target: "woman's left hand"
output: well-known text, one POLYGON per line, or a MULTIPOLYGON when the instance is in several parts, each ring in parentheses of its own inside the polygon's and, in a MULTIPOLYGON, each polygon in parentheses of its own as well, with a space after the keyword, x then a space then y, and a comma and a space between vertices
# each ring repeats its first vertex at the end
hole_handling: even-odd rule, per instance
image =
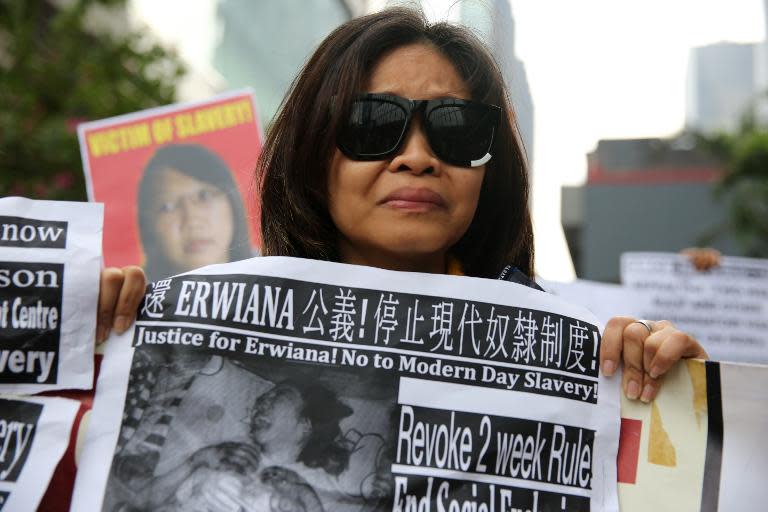
POLYGON ((614 317, 606 325, 602 340, 600 355, 600 365, 604 375, 612 376, 622 361, 624 365, 622 387, 626 396, 630 399, 638 399, 647 403, 655 398, 661 385, 661 378, 678 360, 686 358, 708 358, 706 351, 693 337, 675 328, 670 321, 639 321, 630 317, 614 317))

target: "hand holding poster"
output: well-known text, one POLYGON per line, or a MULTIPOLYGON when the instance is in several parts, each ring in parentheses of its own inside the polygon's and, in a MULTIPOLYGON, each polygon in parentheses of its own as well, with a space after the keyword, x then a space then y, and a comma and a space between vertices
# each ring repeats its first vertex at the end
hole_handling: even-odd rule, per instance
POLYGON ((79 405, 76 401, 50 397, 33 397, 23 398, 7 396, 0 396, 0 510, 6 511, 27 510, 36 510, 54 471, 67 445, 72 424, 79 405))
POLYGON ((73 510, 114 510, 125 507, 177 510, 231 506, 245 510, 379 510, 424 510, 468 506, 483 510, 617 510, 615 463, 618 435, 618 379, 605 380, 598 374, 599 332, 592 315, 539 291, 500 281, 463 277, 407 273, 309 260, 269 257, 209 267, 151 284, 134 330, 108 342, 73 500, 73 510))
POLYGON ((639 313, 642 318, 669 319, 680 329, 689 333, 699 340, 712 359, 718 360, 768 363, 768 260, 733 257, 723 257, 719 266, 707 271, 697 271, 687 257, 681 255, 658 253, 625 253, 621 260, 622 281, 628 288, 651 296, 651 300, 639 313))
POLYGON ((0 198, 0 342, 0 391, 12 393, 32 393, 55 389, 87 389, 92 385, 96 314, 100 264, 103 205, 71 202, 37 201, 16 197, 0 198))
POLYGON ((259 243, 255 220, 258 216, 257 201, 251 195, 253 171, 261 148, 261 131, 257 118, 252 94, 246 90, 212 98, 203 102, 167 106, 79 125, 78 131, 89 198, 106 204, 104 248, 105 263, 109 266, 141 264, 150 280, 155 280, 206 265, 250 258, 259 243), (243 205, 256 207, 253 211, 243 205))

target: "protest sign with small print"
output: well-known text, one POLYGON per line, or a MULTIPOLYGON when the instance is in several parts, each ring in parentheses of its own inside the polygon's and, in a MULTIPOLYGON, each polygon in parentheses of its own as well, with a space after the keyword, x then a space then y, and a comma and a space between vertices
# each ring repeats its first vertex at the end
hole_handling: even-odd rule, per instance
POLYGON ((8 395, 0 395, 0 510, 6 511, 27 510, 36 510, 47 487, 52 475, 68 444, 70 431, 79 405, 76 401, 61 398, 47 397, 16 397, 8 395))
POLYGON ((12 393, 32 393, 56 389, 88 389, 93 385, 93 353, 100 267, 103 208, 101 204, 33 200, 15 197, 0 198, 0 341, 0 391, 12 393))

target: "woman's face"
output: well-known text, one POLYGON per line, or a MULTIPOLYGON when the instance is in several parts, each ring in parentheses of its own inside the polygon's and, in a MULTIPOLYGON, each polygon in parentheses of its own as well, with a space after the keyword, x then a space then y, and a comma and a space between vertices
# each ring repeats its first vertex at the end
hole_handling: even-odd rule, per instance
POLYGON ((229 249, 233 238, 234 222, 232 207, 225 192, 213 185, 186 175, 174 168, 167 168, 161 171, 156 183, 157 192, 153 199, 155 237, 165 257, 180 273, 206 265, 229 261, 229 249))
MULTIPOLYGON (((430 272, 445 272, 446 253, 466 232, 474 216, 486 167, 465 168, 447 164, 436 157, 428 143, 421 125, 421 116, 417 115, 413 120, 403 145, 395 156, 383 161, 352 161, 337 149, 330 165, 328 183, 330 215, 341 234, 339 248, 343 261, 399 270, 416 270, 430 272)), ((450 61, 428 45, 416 44, 399 48, 384 56, 373 69, 365 92, 389 93, 412 99, 456 98, 471 99, 469 91, 450 61)))
POLYGON ((258 397, 254 405, 251 416, 250 433, 254 441, 264 446, 278 447, 283 445, 298 446, 303 446, 309 427, 307 420, 301 416, 301 411, 304 404, 303 399, 298 391, 292 387, 278 386, 258 397))

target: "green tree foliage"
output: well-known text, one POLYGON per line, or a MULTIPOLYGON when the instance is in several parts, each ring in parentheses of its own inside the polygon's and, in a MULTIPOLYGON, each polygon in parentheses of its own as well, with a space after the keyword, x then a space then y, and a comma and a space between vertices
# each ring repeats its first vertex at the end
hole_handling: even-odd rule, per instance
POLYGON ((125 0, 60 0, 55 2, 42 0, 0 0, 0 195, 20 195, 37 198, 85 200, 84 182, 76 130, 77 122, 94 120, 173 102, 175 98, 175 84, 184 71, 177 57, 158 45, 147 41, 146 35, 127 29, 125 0))
POLYGON ((731 134, 698 135, 699 144, 723 159, 726 163, 726 171, 718 187, 718 196, 727 198, 730 205, 730 215, 728 229, 734 233, 742 246, 746 255, 764 258, 768 257, 768 128, 757 123, 753 115, 747 115, 736 132, 731 134))

